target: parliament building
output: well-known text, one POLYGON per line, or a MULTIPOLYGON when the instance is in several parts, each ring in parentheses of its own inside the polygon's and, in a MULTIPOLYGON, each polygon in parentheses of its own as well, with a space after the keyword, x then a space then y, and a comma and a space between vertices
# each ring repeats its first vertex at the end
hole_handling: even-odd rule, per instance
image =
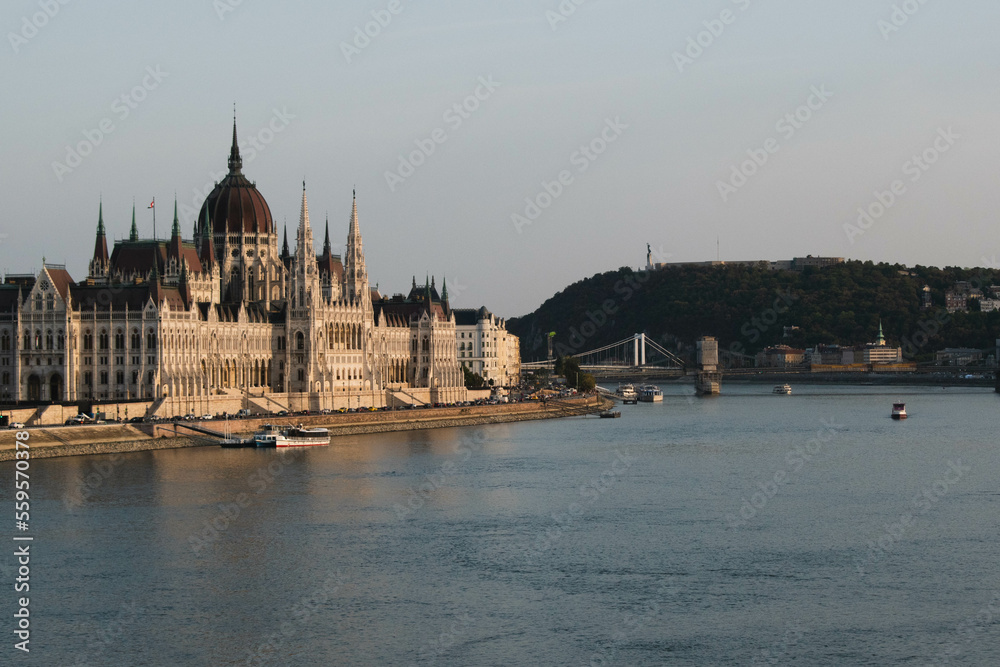
POLYGON ((229 411, 243 407, 255 412, 463 401, 467 399, 462 364, 481 373, 493 387, 511 386, 519 381, 519 343, 487 309, 451 309, 445 280, 439 293, 433 279, 412 283, 409 293, 384 296, 371 285, 366 268, 355 195, 344 257, 332 253, 328 221, 321 254, 316 254, 304 183, 293 253, 286 230, 281 244, 267 201, 244 175, 234 122, 228 174, 205 199, 195 224, 195 239, 182 240, 176 202, 170 240, 140 239, 133 209, 130 235, 108 247, 102 205, 99 211, 95 244, 86 279, 76 283, 64 266, 45 263, 37 274, 7 275, 0 291, 0 399, 4 404, 44 402, 90 404, 142 400, 146 416, 229 411))

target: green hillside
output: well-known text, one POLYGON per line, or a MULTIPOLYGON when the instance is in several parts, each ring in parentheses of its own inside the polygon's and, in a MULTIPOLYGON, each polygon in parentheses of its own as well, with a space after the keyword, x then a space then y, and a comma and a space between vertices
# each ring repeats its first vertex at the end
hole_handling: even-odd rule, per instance
POLYGON ((625 268, 584 279, 555 294, 531 314, 509 320, 508 328, 521 338, 522 359, 527 362, 546 358, 545 335, 554 331, 556 352, 565 355, 591 350, 643 332, 670 349, 689 356, 695 340, 704 334, 718 337, 721 349, 752 354, 769 345, 783 344, 804 348, 823 343, 851 345, 874 341, 881 321, 890 346, 903 345, 905 357, 919 361, 932 358, 935 351, 946 347, 993 348, 1000 333, 1000 311, 947 314, 944 293, 958 281, 968 281, 981 289, 1000 284, 1000 270, 916 267, 852 261, 826 268, 807 268, 800 272, 741 266, 701 267, 672 267, 648 273, 625 268), (931 287, 932 308, 921 309, 923 286, 931 287), (799 327, 785 338, 784 327, 799 327))

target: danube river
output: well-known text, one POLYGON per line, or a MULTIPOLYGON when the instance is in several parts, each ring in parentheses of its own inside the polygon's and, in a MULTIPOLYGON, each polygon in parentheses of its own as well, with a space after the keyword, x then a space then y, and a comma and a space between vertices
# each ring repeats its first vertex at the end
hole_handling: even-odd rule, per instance
MULTIPOLYGON (((664 403, 621 407, 622 419, 585 418, 344 438, 310 451, 190 449, 32 461, 31 653, 24 664, 55 665, 851 665, 1000 664, 999 396, 989 389, 793 385, 792 396, 772 395, 770 385, 726 385, 720 398, 695 399, 684 386, 666 386, 664 403), (905 400, 911 418, 901 423, 888 419, 893 401, 905 400)), ((4 463, 3 501, 10 506, 13 464, 4 463)), ((9 587, 4 602, 10 640, 15 596, 9 587)), ((15 560, 7 553, 4 578, 12 583, 15 560)))

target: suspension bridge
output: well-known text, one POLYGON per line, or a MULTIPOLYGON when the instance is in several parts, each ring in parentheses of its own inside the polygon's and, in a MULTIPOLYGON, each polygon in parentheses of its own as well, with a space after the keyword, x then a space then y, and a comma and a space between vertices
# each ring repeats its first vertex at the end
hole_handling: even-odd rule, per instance
MULTIPOLYGON (((602 347, 583 352, 574 352, 572 356, 579 361, 581 369, 591 373, 612 372, 621 372, 627 370, 638 370, 657 369, 683 374, 687 366, 682 359, 642 333, 638 333, 630 337, 602 347)), ((551 360, 522 363, 522 369, 552 369, 555 361, 551 360)))

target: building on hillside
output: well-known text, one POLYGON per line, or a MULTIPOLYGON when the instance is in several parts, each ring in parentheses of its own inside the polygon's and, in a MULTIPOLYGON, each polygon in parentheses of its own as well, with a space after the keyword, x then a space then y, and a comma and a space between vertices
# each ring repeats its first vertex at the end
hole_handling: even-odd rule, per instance
POLYGON ((767 269, 774 271, 803 271, 806 267, 823 268, 844 263, 846 258, 838 257, 815 257, 810 255, 789 260, 779 260, 775 261, 765 260, 708 261, 698 262, 676 262, 656 263, 652 262, 652 251, 648 250, 647 255, 646 270, 658 270, 667 268, 682 267, 686 268, 697 267, 746 266, 767 269))
POLYGON ((226 175, 205 199, 195 223, 195 239, 182 240, 175 202, 170 240, 140 239, 133 209, 130 235, 109 248, 101 204, 94 250, 85 279, 75 282, 64 266, 44 262, 38 274, 8 275, 0 291, 0 394, 5 402, 94 402, 135 399, 150 400, 149 413, 174 414, 184 411, 217 412, 239 402, 256 411, 408 403, 413 400, 451 402, 467 397, 458 355, 455 317, 445 293, 439 296, 430 283, 403 296, 384 297, 370 284, 363 251, 356 196, 352 204, 345 257, 333 254, 327 221, 322 253, 316 254, 304 183, 293 253, 285 229, 282 244, 267 203, 255 185, 243 175, 235 121, 226 175))
MULTIPOLYGON (((885 364, 897 364, 903 361, 902 348, 895 348, 888 346, 884 335, 882 326, 880 321, 878 336, 876 342, 865 345, 863 352, 863 363, 872 365, 885 364)), ((858 363, 857 356, 855 353, 855 363, 858 363)))
POLYGON ((1000 310, 1000 299, 990 299, 984 298, 979 300, 981 312, 991 312, 995 311, 1000 310))
POLYGON ((780 345, 766 348, 757 355, 757 367, 782 368, 801 365, 805 362, 806 354, 805 350, 793 348, 786 345, 780 345))
POLYGON ((519 339, 508 332, 506 328, 506 322, 483 307, 479 309, 454 309, 458 345, 459 363, 483 377, 492 387, 510 387, 518 384, 520 380, 520 356, 519 339))
POLYGON ((982 350, 967 348, 946 348, 935 353, 935 361, 936 365, 951 366, 981 365, 984 361, 984 354, 982 350))
POLYGON ((840 345, 821 344, 806 350, 806 362, 810 365, 839 365, 843 363, 843 349, 840 345))
POLYGON ((981 299, 983 295, 982 291, 973 287, 969 281, 957 281, 953 286, 945 292, 946 307, 949 313, 960 312, 968 312, 968 301, 971 299, 981 299))

